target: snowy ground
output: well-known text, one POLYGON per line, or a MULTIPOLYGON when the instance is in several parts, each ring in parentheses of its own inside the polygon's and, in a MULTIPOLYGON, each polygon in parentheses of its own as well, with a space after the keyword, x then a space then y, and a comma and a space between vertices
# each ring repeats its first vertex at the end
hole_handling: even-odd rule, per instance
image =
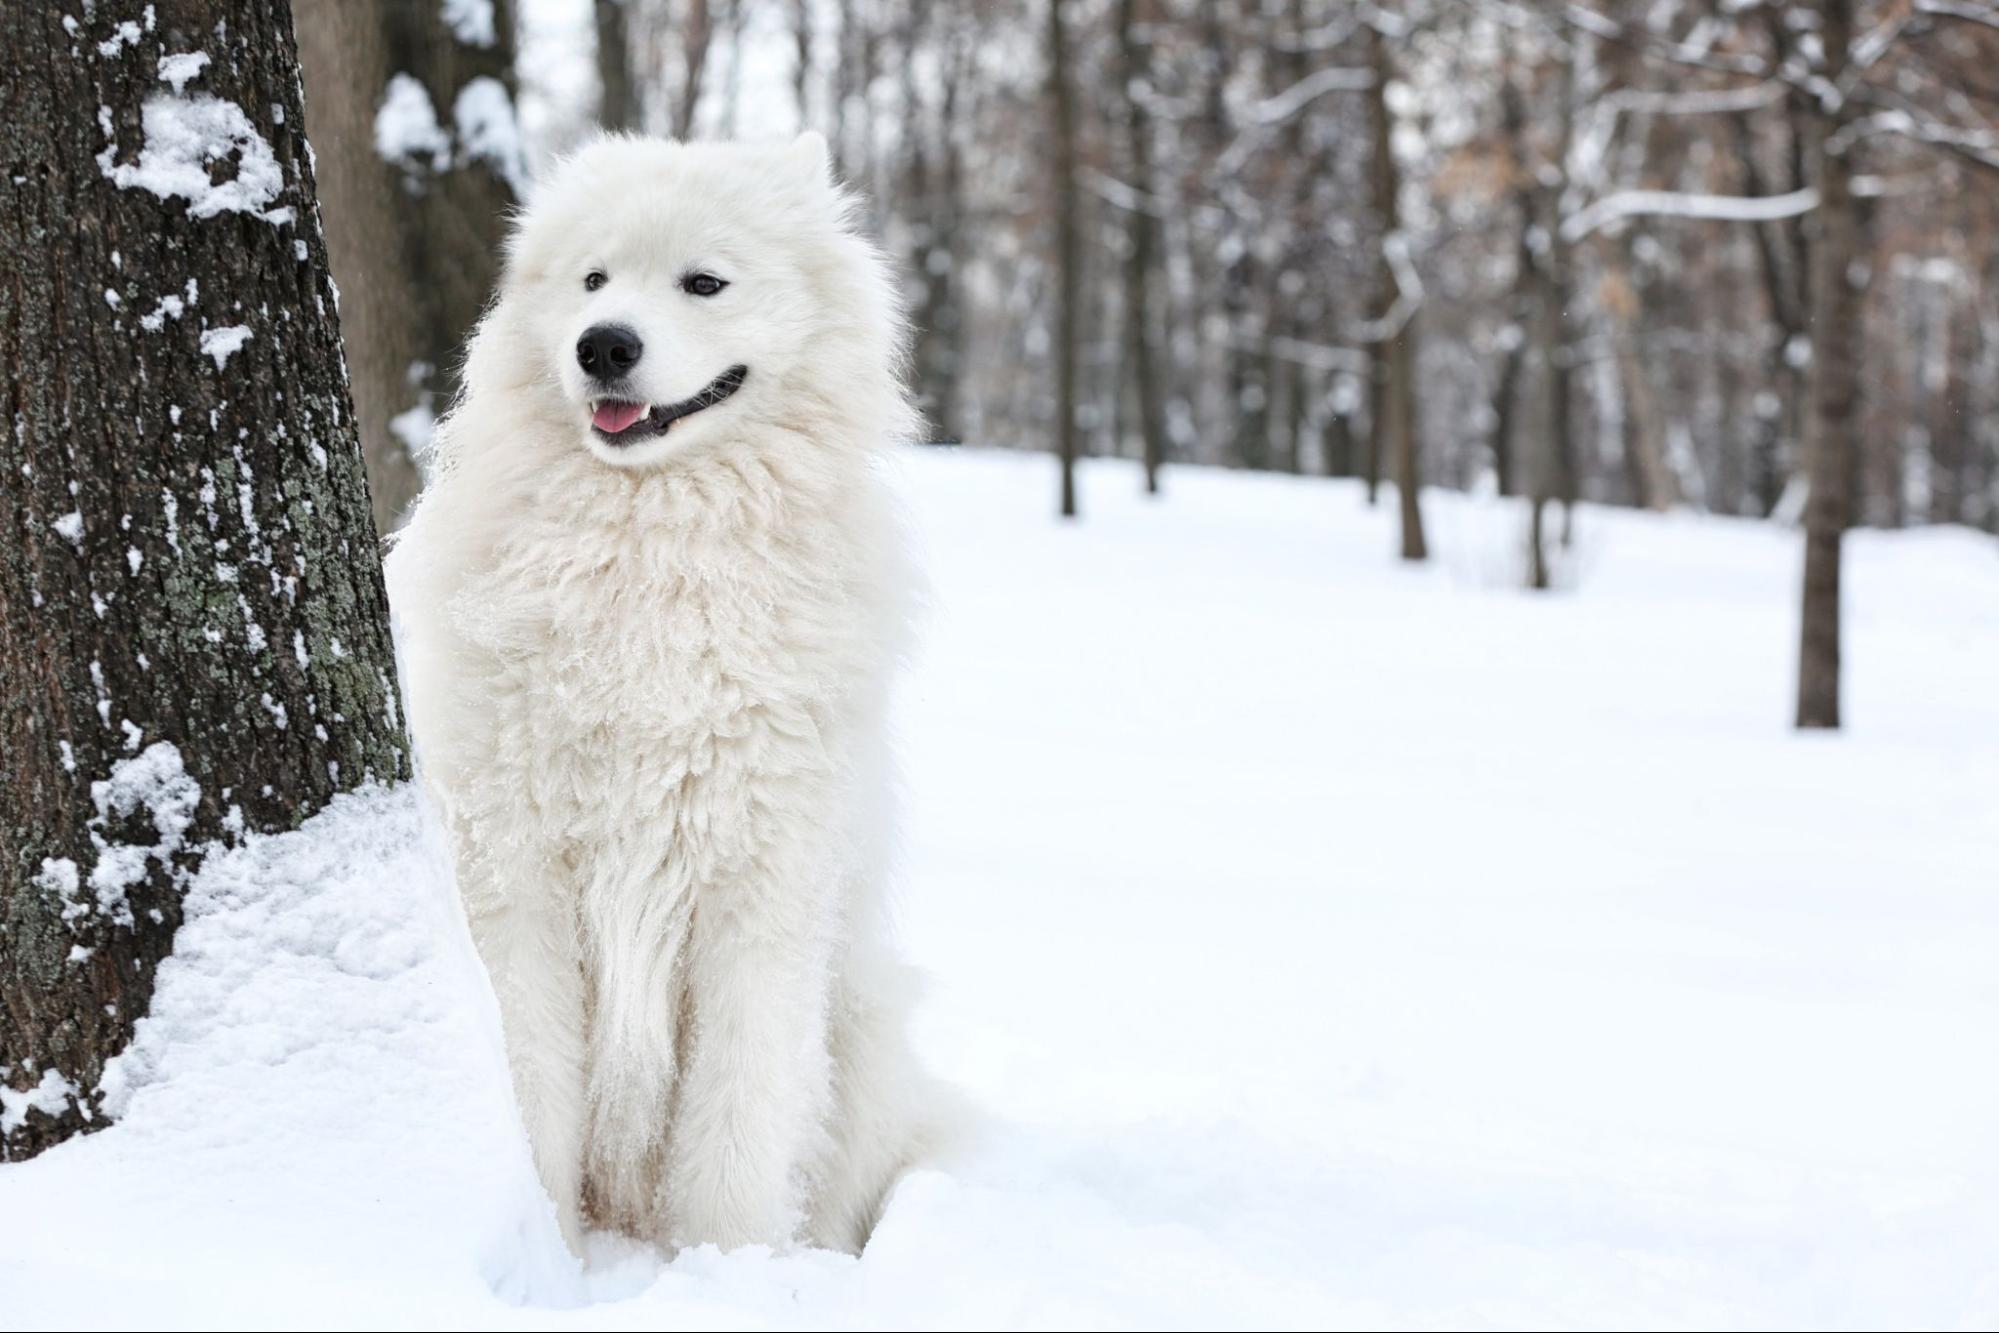
POLYGON ((1513 590, 1518 513, 1450 496, 1429 500, 1438 564, 1412 571, 1390 559, 1392 506, 1370 512, 1352 486, 1177 471, 1164 504, 1143 503, 1128 465, 1086 469, 1082 525, 1057 526, 1047 459, 934 453, 903 462, 939 604, 903 716, 911 795, 906 940, 936 979, 920 1032, 927 1052, 991 1117, 964 1159, 906 1180, 866 1257, 692 1253, 669 1265, 605 1239, 587 1277, 566 1270, 507 1108, 494 1019, 422 822, 403 795, 348 800, 309 835, 262 844, 206 880, 128 1072, 135 1090, 119 1127, 0 1173, 0 1313, 9 1325, 582 1327, 915 1326, 1992 1326, 1999 1321, 1999 1068, 1991 1057, 1999 978, 1999 550, 1967 532, 1861 533, 1851 543, 1848 734, 1804 739, 1787 731, 1798 540, 1756 523, 1584 511, 1571 592, 1541 598, 1513 590))

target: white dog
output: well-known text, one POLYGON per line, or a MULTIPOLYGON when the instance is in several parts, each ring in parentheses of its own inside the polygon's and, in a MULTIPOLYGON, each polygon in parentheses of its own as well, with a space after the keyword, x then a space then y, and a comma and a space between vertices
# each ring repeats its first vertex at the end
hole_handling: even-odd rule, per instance
POLYGON ((905 579, 877 461, 913 424, 897 374, 903 328, 885 262, 855 231, 816 134, 790 145, 768 147, 608 138, 576 154, 540 186, 512 238, 498 297, 471 342, 462 397, 440 429, 433 478, 388 564, 405 647, 409 711, 424 770, 453 833, 461 895, 501 1005, 514 1079, 536 1160, 573 1247, 588 1220, 666 1245, 808 1242, 858 1252, 896 1175, 930 1140, 929 1087, 904 1047, 905 986, 886 923, 886 681, 903 640, 905 579))

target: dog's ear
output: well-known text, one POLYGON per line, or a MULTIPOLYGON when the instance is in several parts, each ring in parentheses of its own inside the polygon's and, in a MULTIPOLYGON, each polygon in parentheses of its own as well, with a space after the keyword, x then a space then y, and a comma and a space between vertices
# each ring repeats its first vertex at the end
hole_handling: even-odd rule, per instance
POLYGON ((830 188, 833 184, 830 151, 826 138, 817 131, 808 130, 799 134, 785 150, 785 156, 798 173, 812 185, 830 188))

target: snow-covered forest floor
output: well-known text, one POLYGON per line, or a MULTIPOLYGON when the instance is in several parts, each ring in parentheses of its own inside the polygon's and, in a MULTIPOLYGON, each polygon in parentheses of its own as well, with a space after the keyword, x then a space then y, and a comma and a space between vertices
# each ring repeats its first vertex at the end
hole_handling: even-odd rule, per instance
POLYGON ((1046 457, 940 452, 901 460, 937 603, 901 715, 909 794, 905 940, 935 980, 920 1026, 925 1053, 986 1116, 962 1157, 904 1182, 865 1257, 693 1252, 664 1267, 640 1248, 601 1237, 587 1277, 568 1270, 511 1116, 494 1012, 458 921, 438 849, 407 792, 347 798, 300 834, 259 844, 205 876, 134 1053, 123 1124, 0 1172, 0 1308, 10 1326, 864 1327, 1469 1326, 1991 1327, 1999 1318, 1999 1064, 1999 556, 1967 531, 1860 532, 1850 540, 1847 734, 1790 732, 1799 539, 1770 524, 1583 510, 1567 592, 1517 592, 1521 515, 1493 501, 1428 498, 1438 562, 1416 570, 1392 560, 1392 504, 1368 511, 1354 485, 1178 470, 1163 504, 1143 502, 1128 464, 1085 467, 1082 524, 1058 526, 1046 457))

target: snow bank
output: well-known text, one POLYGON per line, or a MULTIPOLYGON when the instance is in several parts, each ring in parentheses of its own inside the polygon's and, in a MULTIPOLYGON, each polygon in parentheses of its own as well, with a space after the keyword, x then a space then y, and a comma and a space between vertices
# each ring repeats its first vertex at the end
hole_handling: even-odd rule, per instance
POLYGON ((1416 571, 1393 560, 1393 503, 1371 511, 1354 485, 1172 470, 1163 502, 1144 502, 1131 464, 1085 466, 1081 525, 1059 524, 1047 458, 928 452, 901 461, 938 608, 900 717, 910 796, 904 933, 935 983, 918 1032, 928 1058, 990 1116, 966 1155, 906 1179, 865 1256, 694 1252, 665 1265, 636 1245, 599 1236, 587 1277, 568 1271, 509 1106, 492 1005, 454 910, 440 850, 407 792, 348 797, 295 835, 258 841, 207 874, 124 1076, 124 1121, 0 1175, 0 1303, 20 1326, 879 1327, 1989 1327, 1999 1320, 1999 1076, 1989 1058, 1999 946, 1999 568, 1989 539, 1955 531, 1852 535, 1849 733, 1803 738, 1787 730, 1799 541, 1763 523, 1583 510, 1569 594, 1517 592, 1523 514, 1510 502, 1427 499, 1437 563, 1416 571))
POLYGON ((117 1127, 0 1174, 0 1287, 10 1320, 55 1327, 84 1323, 283 1325, 346 1307, 378 1319, 403 1299, 442 1317, 453 1299, 420 1294, 433 1278, 459 1302, 576 1298, 575 1275, 565 1273, 552 1213, 540 1196, 509 1099, 495 1013, 453 899, 447 861, 411 789, 345 795, 296 833, 260 838, 209 862, 191 886, 175 954, 161 966, 152 1012, 103 1083, 117 1127), (350 1263, 388 1285, 351 1302, 315 1289, 350 1263))

